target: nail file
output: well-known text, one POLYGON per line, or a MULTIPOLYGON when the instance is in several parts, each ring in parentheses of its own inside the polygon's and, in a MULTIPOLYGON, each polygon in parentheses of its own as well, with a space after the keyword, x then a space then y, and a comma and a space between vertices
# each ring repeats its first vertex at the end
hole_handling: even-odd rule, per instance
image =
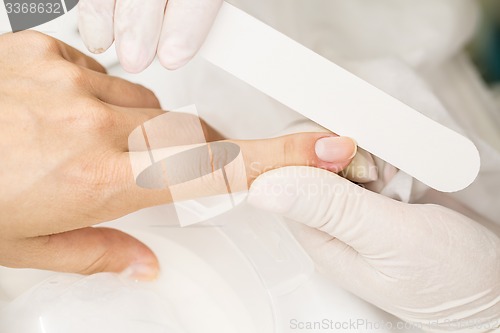
POLYGON ((297 112, 337 134, 354 138, 361 147, 431 187, 442 192, 454 192, 465 188, 473 182, 479 172, 480 162, 479 154, 474 144, 463 136, 426 117, 410 107, 272 28, 228 3, 224 3, 211 31, 199 54, 210 62, 297 112))

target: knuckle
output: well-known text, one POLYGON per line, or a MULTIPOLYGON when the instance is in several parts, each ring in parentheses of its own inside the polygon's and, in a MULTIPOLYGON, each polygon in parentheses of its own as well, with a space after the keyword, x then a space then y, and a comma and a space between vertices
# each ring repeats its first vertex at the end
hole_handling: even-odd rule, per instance
POLYGON ((84 131, 91 135, 105 135, 109 136, 110 131, 116 126, 117 121, 116 116, 112 110, 96 99, 85 97, 75 103, 75 107, 73 112, 69 112, 65 117, 66 123, 73 129, 84 131))
POLYGON ((46 63, 40 67, 38 74, 50 83, 54 83, 61 89, 66 90, 73 90, 78 87, 79 90, 89 90, 89 81, 86 73, 84 69, 65 60, 61 59, 59 60, 51 61, 46 63))

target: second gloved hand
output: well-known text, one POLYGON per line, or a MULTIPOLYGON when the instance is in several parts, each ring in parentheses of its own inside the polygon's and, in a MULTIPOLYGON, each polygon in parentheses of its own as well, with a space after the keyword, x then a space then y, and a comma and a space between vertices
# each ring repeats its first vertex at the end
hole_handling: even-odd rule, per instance
POLYGON ((91 52, 100 53, 108 49, 116 39, 116 48, 118 57, 123 67, 127 71, 135 73, 140 72, 149 66, 157 54, 162 64, 169 69, 176 69, 187 63, 196 53, 202 44, 222 4, 222 0, 168 0, 150 0, 146 1, 136 0, 79 0, 79 27, 80 33, 86 45, 91 52))
POLYGON ((412 205, 399 202, 366 190, 328 171, 303 167, 288 167, 269 172, 256 179, 250 191, 249 202, 259 208, 276 213, 299 223, 292 223, 294 233, 320 269, 336 283, 369 302, 419 327, 434 331, 488 332, 498 330, 500 307, 500 241, 498 237, 477 222, 444 207, 433 205, 412 205))

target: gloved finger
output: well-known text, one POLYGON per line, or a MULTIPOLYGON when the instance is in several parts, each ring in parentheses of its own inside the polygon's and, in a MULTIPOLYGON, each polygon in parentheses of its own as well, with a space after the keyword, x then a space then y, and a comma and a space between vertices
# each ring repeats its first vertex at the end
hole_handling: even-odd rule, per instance
MULTIPOLYGON (((110 109, 113 115, 113 130, 105 133, 107 139, 115 142, 111 146, 120 152, 125 152, 129 151, 130 143, 130 135, 134 130, 148 121, 162 115, 166 114, 167 112, 157 107, 155 108, 149 108, 127 107, 113 105, 105 103, 105 105, 110 109)), ((145 150, 142 146, 140 150, 145 150)))
POLYGON ((107 50, 112 45, 114 38, 114 18, 115 0, 80 0, 78 6, 79 16, 78 25, 80 34, 84 43, 90 52, 95 53, 101 53, 107 50))
MULTIPOLYGON (((364 150, 358 147, 357 153, 347 168, 344 169, 341 173, 342 176, 356 183, 367 183, 372 182, 378 179, 378 169, 371 154, 364 150)), ((289 124, 284 131, 280 131, 281 135, 303 132, 323 132, 332 134, 332 132, 306 118, 300 118, 289 124)), ((328 161, 332 156, 335 157, 335 151, 331 151, 327 140, 323 144, 316 147, 316 153, 321 160, 328 161)))
POLYGON ((145 207, 168 203, 172 200, 171 186, 175 186, 175 200, 185 200, 227 193, 228 187, 232 193, 246 190, 256 177, 267 171, 289 165, 307 165, 324 168, 337 172, 348 165, 356 149, 355 142, 348 138, 338 138, 338 160, 329 162, 319 161, 314 151, 314 147, 317 141, 325 137, 325 133, 302 133, 293 135, 271 139, 242 141, 222 141, 210 143, 208 148, 196 146, 171 147, 163 150, 123 153, 123 160, 115 162, 122 166, 123 174, 117 181, 118 192, 123 193, 123 197, 118 200, 126 205, 126 209, 134 208, 136 210, 145 207), (176 156, 194 149, 184 160, 163 158, 158 156, 176 156), (141 188, 137 183, 142 179, 146 179, 152 184, 150 188, 141 188), (142 174, 147 169, 154 165, 154 169, 150 169, 151 174, 142 174), (241 152, 242 160, 233 158, 241 152), (189 180, 181 182, 176 180, 180 178, 189 180), (238 150, 235 155, 233 150, 236 146, 238 150), (223 168, 225 173, 217 172, 223 168))
POLYGON ((414 228, 403 223, 408 214, 417 214, 411 205, 407 205, 366 190, 354 184, 343 178, 324 170, 300 167, 296 168, 287 167, 267 173, 261 176, 253 183, 249 196, 248 202, 259 208, 273 212, 322 231, 352 247, 361 254, 366 256, 384 253, 390 253, 401 240, 397 235, 401 234, 400 228, 414 228))
POLYGON ((365 285, 370 286, 370 279, 374 278, 377 271, 373 270, 359 253, 354 249, 340 240, 326 233, 319 230, 294 221, 287 221, 287 225, 294 236, 315 263, 319 271, 326 274, 338 284, 356 293, 356 288, 349 288, 352 284, 352 277, 356 276, 359 280, 355 282, 363 281, 365 285))
POLYGON ((91 274, 101 272, 121 272, 130 267, 134 279, 149 280, 155 279, 159 271, 158 260, 152 251, 144 244, 129 235, 117 230, 105 228, 85 228, 67 232, 17 241, 10 245, 10 253, 14 253, 13 259, 2 264, 10 267, 21 268, 27 267, 48 270, 84 274, 91 274), (20 253, 24 255, 18 257, 20 253))
POLYGON ((209 31, 222 4, 222 0, 169 0, 166 11, 158 50, 158 57, 163 66, 169 69, 173 70, 183 66, 194 56, 201 46, 209 31))
POLYGON ((103 74, 88 71, 83 74, 88 81, 91 93, 102 101, 109 104, 121 107, 138 108, 146 108, 157 109, 161 108, 159 101, 153 92, 141 85, 119 78, 103 74))
POLYGON ((106 69, 101 64, 74 48, 52 37, 33 31, 24 31, 19 33, 19 36, 25 39, 28 44, 36 43, 35 52, 44 53, 39 55, 51 60, 63 58, 65 60, 75 65, 97 72, 106 73, 106 69))
POLYGON ((114 26, 117 54, 121 64, 126 71, 133 73, 137 73, 142 71, 149 66, 155 57, 161 32, 164 13, 167 0, 148 0, 146 5, 145 1, 137 0, 117 0, 115 12, 114 26))

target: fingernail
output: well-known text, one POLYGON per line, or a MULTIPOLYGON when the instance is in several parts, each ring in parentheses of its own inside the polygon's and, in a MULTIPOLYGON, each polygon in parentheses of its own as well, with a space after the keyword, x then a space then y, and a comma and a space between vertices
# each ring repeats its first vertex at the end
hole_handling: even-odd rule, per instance
POLYGON ((117 49, 118 57, 122 66, 127 72, 134 73, 138 73, 142 71, 149 65, 149 61, 146 48, 126 35, 118 42, 117 49))
POLYGON ((326 137, 318 140, 315 145, 315 150, 317 157, 323 161, 331 163, 338 162, 343 162, 351 159, 355 156, 357 151, 357 147, 356 143, 353 139, 345 137, 326 137))
POLYGON ((120 274, 125 277, 133 280, 142 281, 151 281, 155 280, 158 276, 159 272, 158 266, 150 264, 136 263, 131 265, 124 271, 120 274))
POLYGON ((280 177, 275 169, 267 174, 259 177, 252 185, 247 198, 247 202, 256 208, 278 214, 285 214, 290 210, 295 202, 295 191, 293 191, 293 184, 290 184, 280 177))

